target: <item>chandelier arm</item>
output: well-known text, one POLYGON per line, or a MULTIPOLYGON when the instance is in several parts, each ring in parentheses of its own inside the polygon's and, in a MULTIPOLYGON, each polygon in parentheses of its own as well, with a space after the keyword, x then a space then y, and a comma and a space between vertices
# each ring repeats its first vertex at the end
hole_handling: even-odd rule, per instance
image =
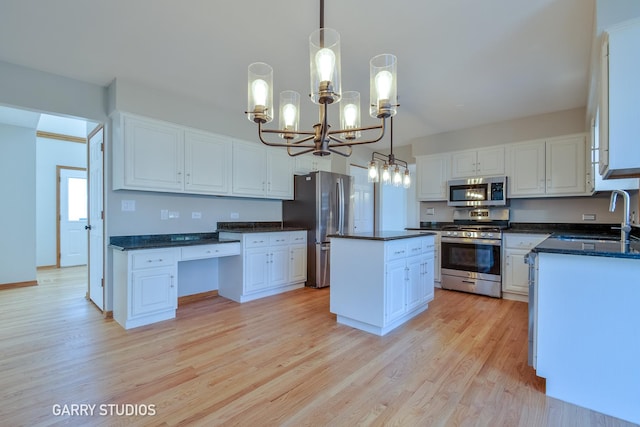
POLYGON ((287 154, 291 157, 296 157, 296 156, 304 154, 315 151, 315 148, 309 148, 305 150, 303 150, 299 152, 293 153, 291 152, 291 148, 296 148, 294 147, 287 147, 287 154))
POLYGON ((313 135, 299 140, 288 143, 276 143, 268 141, 263 138, 263 133, 284 133, 272 130, 266 130, 262 129, 262 124, 258 122, 258 134, 260 141, 264 144, 269 146, 280 147, 289 147, 293 145, 297 147, 304 148, 308 148, 315 149, 315 145, 305 145, 300 143, 313 139, 313 135))
POLYGON ((363 127, 346 129, 341 129, 329 131, 328 134, 336 134, 349 132, 366 131, 371 130, 384 129, 384 124, 378 124, 380 125, 375 125, 363 127))
MULTIPOLYGON (((261 129, 262 134, 263 133, 287 133, 287 131, 276 129, 261 129)), ((299 131, 298 130, 289 133, 293 133, 303 135, 315 135, 315 131, 299 131)))
POLYGON ((345 153, 341 152, 330 147, 329 145, 328 150, 331 152, 340 155, 344 157, 349 157, 352 153, 352 148, 349 146, 344 147, 348 149, 349 150, 345 153))

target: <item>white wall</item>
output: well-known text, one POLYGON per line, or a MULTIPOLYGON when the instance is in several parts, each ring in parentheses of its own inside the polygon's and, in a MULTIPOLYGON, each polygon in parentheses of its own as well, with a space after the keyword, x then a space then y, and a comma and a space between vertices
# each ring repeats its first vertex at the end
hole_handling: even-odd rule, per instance
POLYGON ((110 219, 110 232, 112 236, 201 232, 214 232, 218 221, 282 221, 281 200, 268 200, 233 198, 134 191, 119 190, 111 192, 110 197, 111 202, 106 216, 110 219), (165 220, 161 220, 159 212, 163 209, 179 212, 179 218, 165 220), (135 200, 135 212, 121 211, 122 200, 135 200), (198 212, 202 214, 200 219, 192 219, 192 212, 198 212), (231 213, 238 213, 239 219, 231 219, 231 213))
POLYGON ((56 190, 56 166, 65 166, 86 168, 87 152, 86 144, 36 137, 36 144, 36 260, 36 266, 47 266, 56 265, 57 261, 56 253, 57 247, 56 241, 57 213, 56 190))
POLYGON ((0 275, 0 284, 27 282, 36 280, 36 259, 35 250, 36 244, 35 221, 35 165, 36 143, 35 130, 21 127, 0 124, 0 198, 2 205, 0 211, 0 275))
POLYGON ((590 129, 585 118, 586 111, 585 107, 557 112, 538 115, 465 129, 432 135, 416 139, 411 141, 413 156, 424 155, 496 145, 571 134, 584 132, 590 129))

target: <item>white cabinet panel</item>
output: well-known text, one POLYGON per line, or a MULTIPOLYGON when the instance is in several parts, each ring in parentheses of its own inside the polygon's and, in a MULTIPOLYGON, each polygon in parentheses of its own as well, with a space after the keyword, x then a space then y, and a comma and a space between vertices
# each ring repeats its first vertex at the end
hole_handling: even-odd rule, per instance
POLYGON ((193 193, 224 195, 229 194, 231 190, 232 144, 230 139, 208 134, 193 132, 185 132, 185 183, 184 188, 186 192, 193 193))
POLYGON ((183 134, 180 128, 161 122, 125 116, 123 120, 124 138, 124 173, 123 188, 157 190, 162 191, 183 190, 183 134))
POLYGON ((233 141, 233 195, 260 197, 279 199, 293 199, 293 160, 282 150, 270 149, 258 144, 238 141, 233 141))
POLYGON ((507 148, 508 160, 507 168, 509 181, 508 186, 509 197, 515 198, 524 197, 582 196, 591 194, 590 175, 586 167, 591 158, 587 154, 585 133, 567 136, 512 144, 507 148))
POLYGON ((505 150, 504 146, 497 146, 474 150, 468 150, 451 153, 451 178, 462 178, 488 176, 505 175, 505 150))
POLYGON ((416 157, 417 191, 417 198, 420 200, 447 200, 447 182, 449 178, 449 165, 451 161, 451 154, 442 154, 426 156, 420 156, 416 157))
POLYGON ((528 265, 524 262, 527 254, 536 246, 548 237, 548 234, 503 233, 503 263, 502 282, 503 297, 509 298, 509 294, 513 294, 525 296, 528 295, 528 265))
POLYGON ((219 295, 241 303, 303 287, 307 278, 306 231, 285 231, 266 233, 238 233, 220 232, 220 238, 242 238, 242 253, 238 259, 225 258, 219 261, 220 276, 219 295))

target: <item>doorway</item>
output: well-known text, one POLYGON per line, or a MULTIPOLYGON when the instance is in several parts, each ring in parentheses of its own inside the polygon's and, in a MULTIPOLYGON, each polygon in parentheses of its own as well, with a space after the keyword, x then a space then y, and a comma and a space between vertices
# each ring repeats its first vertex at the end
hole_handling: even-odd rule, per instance
POLYGON ((57 241, 58 267, 65 267, 86 265, 88 260, 87 211, 88 190, 87 185, 87 172, 85 168, 57 166, 56 171, 57 193, 57 241))

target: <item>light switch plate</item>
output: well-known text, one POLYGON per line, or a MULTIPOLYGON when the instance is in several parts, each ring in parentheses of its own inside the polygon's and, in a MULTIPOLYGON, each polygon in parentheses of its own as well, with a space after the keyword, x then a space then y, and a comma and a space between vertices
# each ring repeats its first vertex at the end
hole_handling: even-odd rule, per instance
POLYGON ((202 217, 202 213, 200 212, 192 212, 192 219, 201 219, 202 217))
POLYGON ((121 211, 127 211, 131 212, 136 210, 136 201, 134 200, 121 200, 121 211))

